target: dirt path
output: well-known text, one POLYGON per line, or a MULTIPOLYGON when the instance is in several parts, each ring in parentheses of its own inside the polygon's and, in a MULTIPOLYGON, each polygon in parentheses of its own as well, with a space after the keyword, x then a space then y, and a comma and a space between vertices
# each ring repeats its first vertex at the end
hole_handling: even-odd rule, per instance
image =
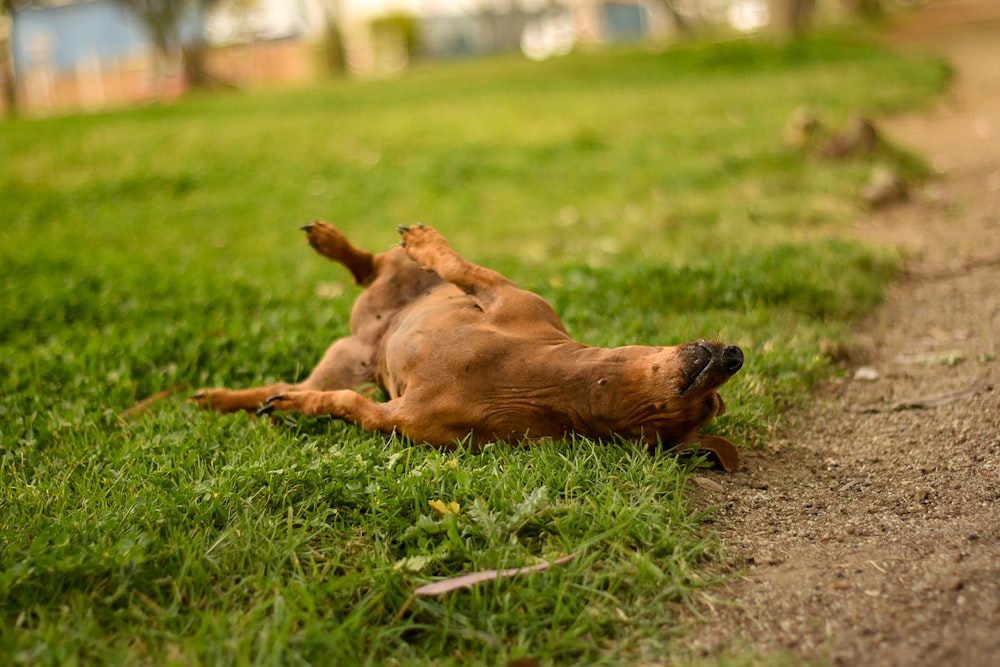
POLYGON ((910 203, 858 222, 859 237, 897 245, 907 257, 905 278, 891 289, 885 307, 859 331, 848 379, 828 386, 813 411, 798 417, 772 452, 750 453, 736 474, 712 476, 724 488, 704 500, 724 506, 716 521, 725 544, 745 575, 714 598, 708 622, 694 628, 696 654, 713 655, 750 646, 758 653, 777 651, 849 665, 1000 665, 1000 4, 990 0, 954 0, 938 3, 897 34, 907 45, 928 46, 946 54, 956 68, 955 86, 932 112, 886 120, 882 128, 896 141, 923 151, 943 173, 910 203), (954 22, 955 10, 966 9, 975 20, 954 22), (874 380, 854 375, 863 366, 874 380))

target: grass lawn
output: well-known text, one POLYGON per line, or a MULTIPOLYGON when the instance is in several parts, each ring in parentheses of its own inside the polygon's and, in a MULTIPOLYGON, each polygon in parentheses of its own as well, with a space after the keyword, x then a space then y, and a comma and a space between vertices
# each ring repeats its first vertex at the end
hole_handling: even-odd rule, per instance
POLYGON ((711 428, 748 447, 770 439, 787 407, 808 399, 810 386, 833 369, 822 350, 876 304, 896 265, 891 254, 843 239, 871 161, 825 162, 783 147, 781 129, 794 108, 808 103, 830 122, 844 122, 852 111, 887 112, 927 103, 948 78, 940 62, 891 55, 861 41, 823 38, 785 47, 740 43, 575 55, 543 64, 507 59, 421 68, 396 81, 338 82, 308 89, 201 98, 133 111, 0 123, 0 426, 0 664, 134 663, 209 664, 501 663, 520 656, 551 664, 662 660, 676 634, 677 611, 713 583, 706 564, 725 555, 687 502, 694 462, 648 455, 632 443, 550 442, 528 449, 500 442, 480 453, 439 451, 365 433, 331 420, 300 419, 281 426, 242 417, 197 413, 176 396, 129 424, 116 415, 137 401, 169 386, 242 386, 303 377, 333 338, 344 335, 355 290, 345 271, 312 254, 297 227, 312 218, 331 219, 361 245, 378 250, 396 242, 395 225, 420 221, 437 226, 459 251, 551 299, 575 338, 594 345, 669 344, 708 336, 743 346, 748 364, 723 392, 731 411, 711 428), (546 571, 415 601, 397 618, 412 591, 421 584, 474 571, 530 565, 573 552, 576 559, 546 571))

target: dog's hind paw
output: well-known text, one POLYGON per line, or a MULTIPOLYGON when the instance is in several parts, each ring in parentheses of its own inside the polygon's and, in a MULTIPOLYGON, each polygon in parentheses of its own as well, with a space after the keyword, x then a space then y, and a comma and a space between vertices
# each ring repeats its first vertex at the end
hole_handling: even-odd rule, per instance
POLYGON ((434 255, 438 254, 443 249, 448 247, 442 236, 433 228, 419 223, 413 226, 401 225, 397 228, 402 237, 400 245, 405 248, 410 258, 421 263, 425 267, 430 266, 434 255))
MULTIPOLYGON (((402 236, 411 231, 415 229, 423 229, 426 227, 424 223, 418 222, 415 226, 402 225, 404 224, 397 225, 397 232, 402 236)), ((406 247, 406 243, 405 239, 399 244, 403 247, 406 247)))

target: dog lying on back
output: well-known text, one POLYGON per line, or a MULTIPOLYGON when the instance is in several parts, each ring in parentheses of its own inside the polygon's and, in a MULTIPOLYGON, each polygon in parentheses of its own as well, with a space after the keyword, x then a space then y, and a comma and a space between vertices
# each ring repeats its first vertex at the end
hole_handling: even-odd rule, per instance
POLYGON ((400 433, 412 440, 449 448, 468 437, 475 446, 499 439, 560 438, 574 433, 593 439, 625 438, 656 446, 689 448, 696 443, 713 454, 723 469, 733 469, 739 457, 733 444, 721 437, 701 435, 696 430, 726 410, 717 389, 743 366, 744 353, 737 347, 704 340, 671 347, 631 346, 616 348, 593 348, 573 340, 550 305, 541 296, 519 288, 501 274, 466 261, 430 226, 399 227, 401 246, 377 255, 355 248, 337 228, 319 220, 304 227, 309 243, 321 254, 346 266, 365 289, 356 301, 350 319, 350 336, 335 341, 308 377, 298 384, 282 383, 241 390, 204 389, 190 399, 203 408, 227 412, 243 410, 266 414, 276 411, 332 416, 373 432, 400 433), (373 383, 384 389, 390 400, 377 403, 355 389, 373 383))

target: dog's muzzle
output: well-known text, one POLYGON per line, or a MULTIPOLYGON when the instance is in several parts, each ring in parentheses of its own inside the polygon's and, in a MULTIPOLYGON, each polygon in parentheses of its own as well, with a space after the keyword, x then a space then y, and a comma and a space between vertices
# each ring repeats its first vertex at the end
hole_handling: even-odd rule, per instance
POLYGON ((744 353, 738 346, 725 346, 707 341, 700 341, 687 346, 684 351, 685 357, 685 374, 689 381, 682 391, 682 395, 686 395, 698 389, 713 389, 725 383, 730 377, 741 369, 744 363, 744 353))

